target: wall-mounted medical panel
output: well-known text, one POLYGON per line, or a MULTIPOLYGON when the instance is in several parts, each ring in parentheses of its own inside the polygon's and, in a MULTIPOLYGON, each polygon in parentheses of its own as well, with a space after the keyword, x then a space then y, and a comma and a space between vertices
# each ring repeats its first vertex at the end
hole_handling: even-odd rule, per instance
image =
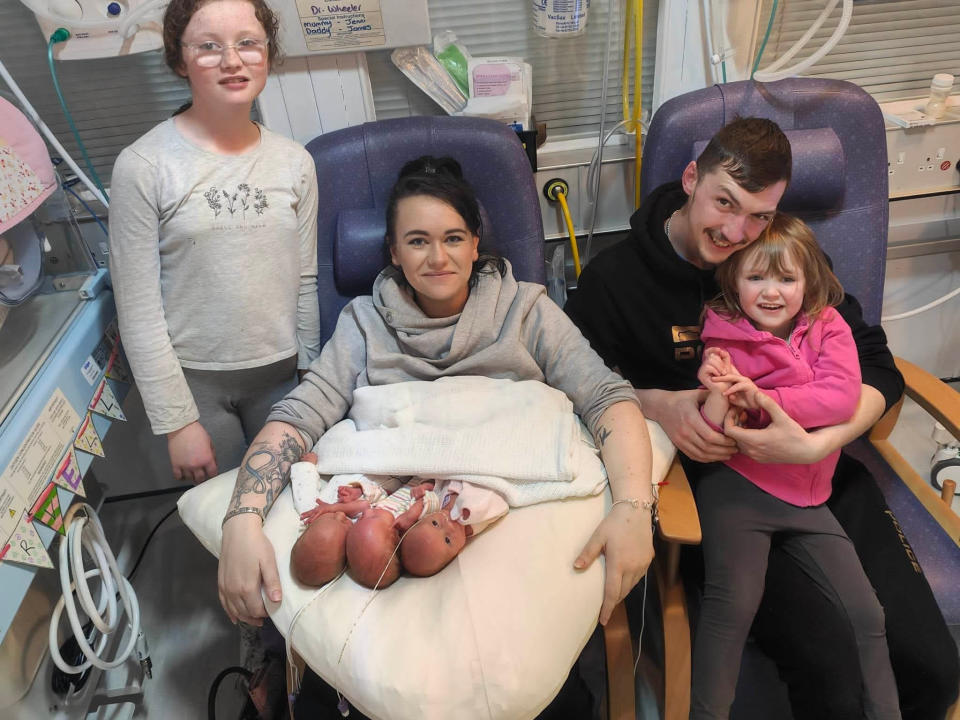
POLYGON ((891 199, 955 191, 960 190, 960 102, 960 98, 951 97, 948 111, 942 119, 911 127, 902 127, 891 121, 892 117, 905 117, 912 106, 921 101, 905 101, 883 105, 888 120, 887 134, 889 195, 891 199))

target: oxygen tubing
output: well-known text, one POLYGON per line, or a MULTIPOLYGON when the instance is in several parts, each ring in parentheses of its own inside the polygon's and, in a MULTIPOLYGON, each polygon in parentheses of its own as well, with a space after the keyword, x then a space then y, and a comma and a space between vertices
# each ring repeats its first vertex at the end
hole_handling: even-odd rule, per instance
POLYGON ((95 170, 69 110, 63 94, 57 77, 53 55, 53 47, 58 43, 66 41, 71 35, 65 28, 60 28, 49 37, 47 55, 49 67, 54 87, 62 109, 72 133, 77 143, 83 159, 93 181, 102 194, 106 195, 103 185, 95 170))

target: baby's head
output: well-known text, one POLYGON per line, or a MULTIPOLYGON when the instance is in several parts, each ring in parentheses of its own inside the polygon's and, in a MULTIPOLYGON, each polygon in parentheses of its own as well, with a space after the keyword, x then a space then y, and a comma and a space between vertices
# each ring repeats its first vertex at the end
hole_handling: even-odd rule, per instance
POLYGON ((358 583, 369 588, 385 588, 397 580, 401 571, 399 558, 395 552, 400 536, 394 525, 394 517, 389 511, 373 508, 364 512, 347 535, 346 544, 346 555, 349 575, 358 583))
POLYGON ((439 572, 462 550, 470 533, 470 527, 450 518, 449 508, 425 516, 410 529, 403 537, 400 548, 401 561, 405 569, 412 575, 423 577, 431 576, 439 572))
POLYGON ((315 587, 323 585, 339 575, 345 565, 345 546, 348 533, 352 526, 350 519, 342 512, 325 513, 315 519, 298 539, 292 549, 290 561, 292 577, 302 584, 315 587))
POLYGON ((717 267, 715 276, 721 294, 708 304, 721 315, 734 319, 745 316, 763 330, 765 324, 775 324, 781 315, 787 315, 791 319, 801 310, 814 320, 826 307, 837 305, 843 298, 842 286, 832 271, 810 228, 800 219, 778 212, 757 240, 746 248, 736 253, 717 267), (765 278, 773 278, 779 284, 775 290, 761 289, 757 284, 765 278), (769 293, 771 297, 765 298, 763 292, 769 293))

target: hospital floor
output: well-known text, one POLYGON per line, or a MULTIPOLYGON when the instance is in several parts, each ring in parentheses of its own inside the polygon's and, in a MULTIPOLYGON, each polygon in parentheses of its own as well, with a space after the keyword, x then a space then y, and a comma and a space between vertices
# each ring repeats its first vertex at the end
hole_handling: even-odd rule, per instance
MULTIPOLYGON (((217 561, 205 551, 175 513, 163 522, 149 544, 133 582, 139 601, 153 665, 153 678, 145 680, 142 704, 109 705, 88 716, 102 720, 125 720, 133 718, 201 720, 206 717, 207 695, 217 673, 239 661, 239 635, 220 608, 216 586, 217 561)), ((134 390, 124 404, 130 423, 116 423, 105 440, 106 461, 100 460, 93 467, 100 490, 106 496, 142 491, 175 485, 169 476, 164 443, 154 442, 137 420, 143 416, 139 396, 134 390)), ((100 513, 109 540, 124 571, 128 573, 152 528, 175 504, 176 494, 104 505, 100 513)), ((893 436, 894 444, 925 478, 935 446, 930 437, 931 423, 922 410, 908 400, 893 436)), ((638 718, 656 718, 658 671, 646 655, 640 660, 638 676, 638 718)), ((221 683, 217 704, 217 718, 237 718, 242 704, 242 692, 232 676, 221 683)), ((19 714, 12 715, 11 720, 39 717, 51 708, 37 684, 49 683, 49 670, 43 667, 19 714)), ((107 673, 102 686, 117 687, 127 683, 126 670, 107 673)), ((644 649, 652 648, 658 639, 648 629, 642 642, 644 649)), ((595 688, 600 681, 599 672, 584 672, 586 682, 595 688)), ((590 654, 602 667, 602 650, 593 649, 590 654)), ((65 718, 79 718, 83 715, 66 713, 65 718)))

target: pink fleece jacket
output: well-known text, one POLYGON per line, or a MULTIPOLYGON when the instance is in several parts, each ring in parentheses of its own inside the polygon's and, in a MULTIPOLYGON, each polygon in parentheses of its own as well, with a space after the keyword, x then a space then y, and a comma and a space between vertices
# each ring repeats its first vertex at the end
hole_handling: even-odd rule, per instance
MULTIPOLYGON (((708 308, 701 337, 706 347, 716 347, 728 350, 733 364, 741 374, 752 379, 757 386, 782 407, 787 414, 805 429, 834 425, 849 420, 854 413, 860 397, 861 379, 857 350, 849 327, 834 308, 828 306, 813 324, 802 312, 787 342, 767 332, 758 330, 744 317, 730 323, 708 308)), ((840 453, 839 449, 815 464, 759 463, 742 454, 734 455, 726 464, 765 491, 789 503, 799 506, 820 505, 830 497, 831 481, 840 453)), ((752 413, 747 425, 762 428, 771 421, 767 413, 752 413)))

